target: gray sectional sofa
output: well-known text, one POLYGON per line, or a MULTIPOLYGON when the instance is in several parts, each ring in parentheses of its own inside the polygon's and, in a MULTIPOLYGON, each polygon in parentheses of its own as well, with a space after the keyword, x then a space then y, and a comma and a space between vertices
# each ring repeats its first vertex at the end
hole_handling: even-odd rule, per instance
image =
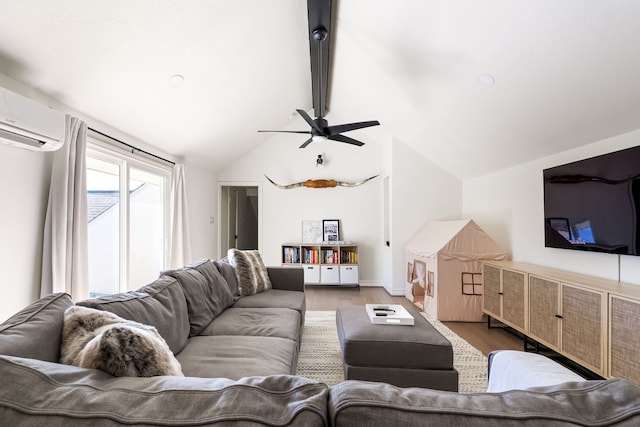
MULTIPOLYGON (((74 303, 66 293, 52 294, 33 303, 0 325, 0 426, 113 426, 120 425, 153 426, 223 425, 372 426, 406 425, 435 426, 458 425, 610 425, 631 426, 640 424, 640 388, 624 380, 576 381, 539 388, 467 394, 416 388, 402 388, 383 383, 347 381, 332 387, 295 375, 305 313, 303 278, 301 269, 267 268, 271 288, 243 296, 233 267, 228 262, 204 260, 182 269, 165 272, 158 280, 136 291, 74 303), (69 331, 64 328, 65 314, 79 306, 91 308, 93 313, 112 313, 128 321, 154 326, 181 366, 184 375, 143 377, 115 376, 101 370, 60 363, 61 343, 69 331)), ((505 369, 497 362, 490 375, 496 375, 505 369)), ((85 321, 82 327, 91 327, 91 321, 85 321)))

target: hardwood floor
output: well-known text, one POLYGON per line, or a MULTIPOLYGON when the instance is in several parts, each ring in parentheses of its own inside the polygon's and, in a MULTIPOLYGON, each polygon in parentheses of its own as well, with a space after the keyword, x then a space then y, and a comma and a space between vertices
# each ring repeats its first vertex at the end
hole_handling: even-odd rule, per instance
MULTIPOLYGON (((404 297, 391 296, 382 287, 372 287, 348 288, 307 286, 305 290, 306 296, 307 310, 313 311, 334 310, 342 306, 362 306, 366 304, 382 303, 387 304, 400 304, 404 306, 412 306, 411 302, 404 297)), ((494 328, 488 329, 486 322, 477 323, 469 322, 442 322, 461 337, 486 355, 491 351, 501 349, 523 350, 523 340, 513 334, 501 328, 494 328)))

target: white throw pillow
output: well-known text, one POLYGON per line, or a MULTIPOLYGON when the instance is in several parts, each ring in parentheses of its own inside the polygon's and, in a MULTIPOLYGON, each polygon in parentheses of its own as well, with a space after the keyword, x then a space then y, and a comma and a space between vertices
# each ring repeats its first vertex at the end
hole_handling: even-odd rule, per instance
POLYGON ((241 295, 246 296, 251 295, 271 289, 272 287, 267 271, 260 254, 258 250, 240 250, 233 248, 228 251, 229 263, 234 267, 238 283, 239 291, 241 295))
POLYGON ((132 376, 147 377, 163 375, 183 376, 180 364, 175 358, 164 339, 160 336, 155 327, 124 319, 112 313, 81 306, 72 306, 65 311, 61 347, 61 363, 87 368, 99 369, 115 376, 132 376))

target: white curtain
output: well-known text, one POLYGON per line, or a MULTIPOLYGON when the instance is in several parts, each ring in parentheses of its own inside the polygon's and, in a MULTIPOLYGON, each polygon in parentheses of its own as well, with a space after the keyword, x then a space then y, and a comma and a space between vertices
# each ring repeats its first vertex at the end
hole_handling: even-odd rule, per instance
POLYGON ((78 118, 67 116, 64 146, 54 153, 47 210, 45 222, 42 264, 41 296, 56 292, 68 292, 74 301, 78 301, 89 297, 88 263, 88 233, 86 179, 86 146, 87 124, 78 118))
POLYGON ((170 268, 179 268, 187 264, 192 262, 191 244, 189 228, 186 187, 186 183, 184 169, 184 165, 180 164, 175 164, 172 175, 171 190, 171 226, 170 249, 170 268))

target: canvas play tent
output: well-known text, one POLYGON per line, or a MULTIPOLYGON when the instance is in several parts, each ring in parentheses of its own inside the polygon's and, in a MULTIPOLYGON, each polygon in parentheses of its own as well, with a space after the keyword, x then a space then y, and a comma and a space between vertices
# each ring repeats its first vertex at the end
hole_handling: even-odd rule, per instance
POLYGON ((406 296, 418 306, 438 320, 449 321, 482 321, 482 295, 483 289, 482 262, 492 260, 507 260, 507 254, 497 243, 472 220, 457 220, 455 221, 435 221, 428 224, 409 240, 405 247, 407 265, 406 296))

